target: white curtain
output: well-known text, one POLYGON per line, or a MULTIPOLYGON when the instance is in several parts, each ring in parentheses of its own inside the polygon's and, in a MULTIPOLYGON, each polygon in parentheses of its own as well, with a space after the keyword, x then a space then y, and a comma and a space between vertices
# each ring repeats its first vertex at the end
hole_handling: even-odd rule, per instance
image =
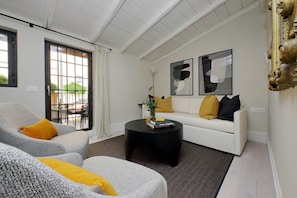
POLYGON ((94 99, 93 103, 94 109, 93 133, 95 138, 100 138, 104 137, 111 136, 109 116, 109 93, 108 88, 109 90, 108 80, 107 57, 110 51, 109 49, 99 47, 95 46, 93 73, 94 83, 94 88, 93 86, 94 94, 94 99))

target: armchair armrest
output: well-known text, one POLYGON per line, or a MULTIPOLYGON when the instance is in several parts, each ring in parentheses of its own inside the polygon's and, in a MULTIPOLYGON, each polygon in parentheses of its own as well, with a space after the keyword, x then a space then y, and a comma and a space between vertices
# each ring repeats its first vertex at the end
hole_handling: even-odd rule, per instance
POLYGON ((235 154, 237 155, 241 155, 243 149, 247 141, 248 132, 247 131, 248 118, 247 115, 247 109, 245 108, 243 108, 235 112, 234 113, 234 126, 235 144, 235 154))
POLYGON ((25 138, 19 139, 15 146, 16 147, 36 157, 46 156, 58 154, 62 154, 66 153, 66 151, 63 145, 59 143, 48 140, 41 140, 33 138, 27 137, 29 138, 25 138), (33 145, 31 146, 28 145, 33 145))
POLYGON ((83 164, 83 160, 80 154, 76 153, 66 153, 64 154, 48 156, 42 157, 45 158, 53 158, 55 159, 64 161, 81 167, 83 164))
POLYGON ((76 131, 76 128, 73 126, 64 125, 59 123, 53 122, 51 122, 55 127, 58 133, 58 135, 62 135, 72 132, 76 131))
POLYGON ((49 140, 43 140, 29 137, 19 132, 11 131, 13 130, 0 125, 0 142, 2 142, 6 144, 11 145, 20 149, 36 157, 43 156, 62 154, 66 152, 66 151, 63 145, 59 143, 53 142, 49 140), (1 131, 5 131, 5 133, 3 132, 1 131))

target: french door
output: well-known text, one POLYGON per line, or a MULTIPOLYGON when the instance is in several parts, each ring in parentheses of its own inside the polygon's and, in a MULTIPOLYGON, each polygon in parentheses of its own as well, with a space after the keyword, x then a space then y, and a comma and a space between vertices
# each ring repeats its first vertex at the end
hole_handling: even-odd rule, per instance
POLYGON ((77 130, 83 129, 87 130, 92 128, 92 86, 92 55, 91 53, 56 43, 45 41, 45 75, 46 83, 45 81, 46 89, 46 116, 49 120, 63 124, 75 126, 77 130))

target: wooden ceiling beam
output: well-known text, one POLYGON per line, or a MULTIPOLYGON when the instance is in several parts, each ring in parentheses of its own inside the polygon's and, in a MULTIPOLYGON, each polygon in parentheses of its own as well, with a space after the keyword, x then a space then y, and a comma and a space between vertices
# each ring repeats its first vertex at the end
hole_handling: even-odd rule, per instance
POLYGON ((116 5, 115 9, 111 12, 110 13, 108 17, 107 18, 107 19, 102 27, 99 27, 97 31, 96 30, 97 34, 92 38, 92 40, 95 44, 100 38, 103 33, 106 29, 108 25, 112 22, 113 19, 117 14, 125 2, 127 0, 120 0, 118 4, 116 5))
POLYGON ((228 0, 218 0, 208 6, 205 10, 204 10, 198 14, 182 26, 180 27, 175 31, 174 31, 169 35, 156 44, 151 48, 137 58, 142 59, 149 54, 161 46, 165 44, 165 43, 179 34, 192 25, 203 17, 205 16, 217 8, 221 5, 225 3, 228 0))
POLYGON ((120 50, 120 52, 124 52, 130 46, 139 39, 148 31, 162 19, 176 7, 181 1, 182 0, 176 0, 167 6, 163 8, 160 12, 153 17, 152 18, 146 25, 127 42, 126 43, 120 50))

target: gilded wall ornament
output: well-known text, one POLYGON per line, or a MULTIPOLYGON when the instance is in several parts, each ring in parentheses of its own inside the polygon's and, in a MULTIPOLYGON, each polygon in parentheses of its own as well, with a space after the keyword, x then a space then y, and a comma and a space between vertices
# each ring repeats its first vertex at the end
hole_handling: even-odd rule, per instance
POLYGON ((271 10, 272 24, 272 39, 270 48, 267 53, 267 57, 271 60, 271 70, 268 76, 269 89, 275 91, 279 91, 293 87, 297 85, 297 24, 297 0, 273 0, 268 3, 268 9, 271 10))

